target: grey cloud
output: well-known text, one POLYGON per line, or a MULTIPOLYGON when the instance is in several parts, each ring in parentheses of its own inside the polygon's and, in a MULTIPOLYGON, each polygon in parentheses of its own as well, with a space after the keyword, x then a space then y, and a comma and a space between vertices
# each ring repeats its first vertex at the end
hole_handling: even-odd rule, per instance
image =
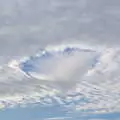
POLYGON ((120 35, 119 33, 120 27, 120 21, 119 23, 120 15, 119 8, 120 4, 119 0, 111 1, 113 0, 74 0, 76 1, 70 0, 51 0, 53 1, 47 0, 26 0, 22 1, 18 0, 1 0, 0 3, 0 49, 1 47, 0 54, 2 56, 17 56, 29 54, 33 51, 37 50, 39 47, 43 47, 49 44, 65 42, 66 41, 71 41, 75 40, 80 42, 81 41, 85 41, 93 43, 110 44, 114 44, 119 43, 119 39, 120 35))

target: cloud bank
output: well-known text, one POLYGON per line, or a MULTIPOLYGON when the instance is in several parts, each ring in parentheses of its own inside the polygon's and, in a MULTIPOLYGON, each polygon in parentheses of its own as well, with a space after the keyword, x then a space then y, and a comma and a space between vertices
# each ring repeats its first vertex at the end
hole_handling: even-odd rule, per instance
POLYGON ((42 105, 50 105, 59 104, 65 107, 69 107, 75 110, 83 110, 87 111, 89 110, 93 112, 98 112, 98 113, 111 111, 111 112, 115 111, 119 111, 119 69, 119 58, 120 48, 107 48, 98 46, 96 48, 92 46, 79 44, 65 44, 58 46, 47 47, 43 49, 31 56, 27 56, 18 60, 12 60, 7 64, 1 66, 0 73, 0 107, 3 108, 10 107, 18 105, 22 105, 30 103, 38 103, 42 105), (74 104, 74 108, 72 107, 74 104))

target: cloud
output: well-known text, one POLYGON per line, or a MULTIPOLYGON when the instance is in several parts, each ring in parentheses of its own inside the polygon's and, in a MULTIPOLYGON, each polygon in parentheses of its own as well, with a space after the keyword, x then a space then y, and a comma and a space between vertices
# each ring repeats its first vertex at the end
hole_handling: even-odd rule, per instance
MULTIPOLYGON (((54 0, 50 2, 46 0, 42 1, 36 0, 37 1, 31 0, 1 0, 0 3, 0 70, 0 108, 4 108, 12 106, 21 104, 34 103, 38 102, 45 105, 52 104, 55 102, 64 106, 75 106, 73 108, 77 110, 94 110, 94 112, 100 112, 119 111, 119 54, 119 50, 116 50, 116 45, 119 49, 119 40, 120 36, 119 32, 120 30, 119 23, 119 1, 115 1, 109 0, 105 1, 103 0, 94 1, 96 0, 75 0, 77 1, 69 0, 54 0), (103 52, 98 50, 94 53, 87 53, 82 52, 71 57, 63 57, 63 56, 58 59, 55 58, 51 60, 49 58, 49 62, 45 61, 40 62, 34 63, 35 67, 37 71, 31 73, 31 76, 30 76, 20 69, 18 69, 16 65, 20 63, 19 59, 23 59, 23 57, 28 57, 34 54, 40 48, 44 48, 49 45, 65 43, 75 43, 79 44, 83 43, 92 44, 91 48, 98 48, 98 43, 103 52), (44 78, 46 77, 38 74, 42 72, 48 74, 45 81, 37 78, 44 78), (108 46, 112 46, 112 49, 108 49, 108 46), (103 46, 107 46, 104 50, 103 46)), ((86 46, 81 46, 84 48, 86 46)))
POLYGON ((44 50, 38 54, 38 53, 31 57, 28 56, 27 59, 22 58, 19 60, 13 60, 7 64, 4 64, 0 69, 0 107, 3 108, 12 107, 18 105, 26 105, 29 103, 38 103, 42 105, 50 105, 59 104, 65 106, 63 107, 68 107, 72 110, 80 111, 84 110, 86 111, 91 110, 95 113, 104 113, 114 111, 119 111, 119 52, 119 48, 112 48, 100 49, 92 47, 91 45, 88 50, 85 46, 81 48, 82 45, 77 44, 77 48, 75 45, 71 44, 72 48, 71 49, 66 45, 64 43, 64 47, 56 46, 51 47, 53 48, 48 49, 49 47, 44 50), (30 69, 26 71, 18 65, 24 64, 22 63, 27 63, 32 60, 33 61, 29 63, 34 66, 30 69), (71 53, 69 54, 64 51, 69 48, 71 53), (38 76, 34 75, 35 72, 38 76), (46 56, 50 54, 52 56, 46 56), (96 57, 97 54, 97 59, 96 57))

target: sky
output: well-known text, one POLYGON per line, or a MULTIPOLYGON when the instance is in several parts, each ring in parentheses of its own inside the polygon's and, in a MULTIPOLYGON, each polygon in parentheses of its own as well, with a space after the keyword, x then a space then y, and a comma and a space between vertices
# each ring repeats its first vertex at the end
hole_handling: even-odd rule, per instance
POLYGON ((119 107, 120 97, 119 93, 120 91, 119 87, 120 83, 119 81, 120 51, 119 47, 120 41, 120 1, 118 0, 45 0, 0 0, 0 119, 5 120, 17 120, 21 119, 26 120, 63 120, 61 119, 70 120, 84 119, 87 120, 100 120, 98 119, 106 120, 108 119, 115 120, 119 119, 120 105, 119 107))

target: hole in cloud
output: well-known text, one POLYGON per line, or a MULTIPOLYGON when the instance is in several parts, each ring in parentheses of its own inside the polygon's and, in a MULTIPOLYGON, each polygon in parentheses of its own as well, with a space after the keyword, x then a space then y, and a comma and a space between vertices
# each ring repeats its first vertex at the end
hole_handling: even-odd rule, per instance
POLYGON ((67 88, 71 87, 75 85, 77 81, 80 81, 80 78, 83 77, 89 68, 93 67, 96 62, 95 60, 98 53, 94 50, 86 48, 82 48, 79 46, 68 46, 70 45, 63 47, 64 46, 60 46, 57 50, 54 46, 50 49, 46 50, 42 50, 33 56, 30 57, 26 60, 20 63, 20 65, 19 65, 22 71, 26 73, 27 75, 40 80, 45 81, 51 81, 60 85, 62 85, 59 87, 67 88))

